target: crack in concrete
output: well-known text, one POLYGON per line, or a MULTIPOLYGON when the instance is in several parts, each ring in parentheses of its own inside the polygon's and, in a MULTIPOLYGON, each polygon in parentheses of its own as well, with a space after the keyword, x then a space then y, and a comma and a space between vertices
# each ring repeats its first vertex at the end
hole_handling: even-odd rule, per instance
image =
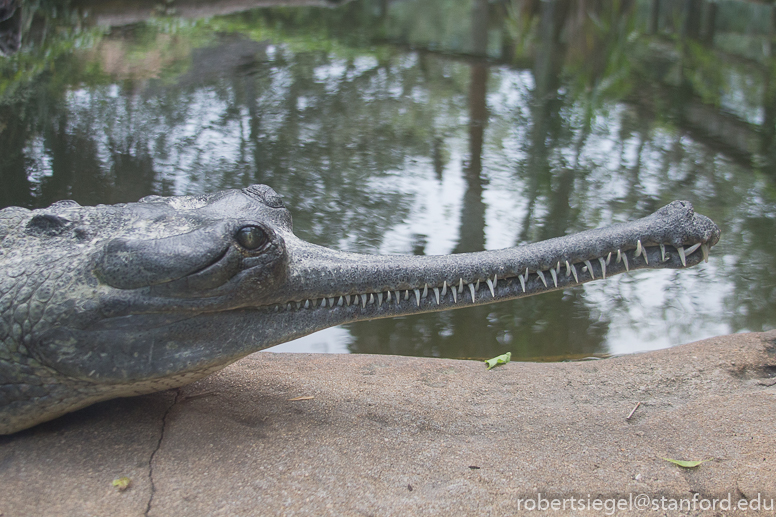
POLYGON ((143 516, 148 517, 156 491, 153 476, 153 463, 155 456, 160 449, 163 441, 167 424, 167 419, 171 410, 178 401, 181 392, 180 389, 176 389, 175 397, 166 410, 162 418, 161 428, 159 438, 156 446, 149 458, 149 463, 148 476, 150 484, 150 495, 143 516))

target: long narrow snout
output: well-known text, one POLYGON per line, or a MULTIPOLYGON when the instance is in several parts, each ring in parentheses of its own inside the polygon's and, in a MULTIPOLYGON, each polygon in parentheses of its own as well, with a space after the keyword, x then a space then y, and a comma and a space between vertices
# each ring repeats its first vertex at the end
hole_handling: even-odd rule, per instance
POLYGON ((719 241, 720 230, 709 218, 694 213, 691 203, 676 201, 642 219, 519 247, 483 252, 441 256, 378 256, 338 252, 304 242, 290 234, 285 237, 290 258, 286 282, 270 303, 276 312, 329 310, 341 315, 345 321, 388 317, 489 303, 565 288, 636 269, 679 268, 691 267, 708 258, 709 249, 719 241))

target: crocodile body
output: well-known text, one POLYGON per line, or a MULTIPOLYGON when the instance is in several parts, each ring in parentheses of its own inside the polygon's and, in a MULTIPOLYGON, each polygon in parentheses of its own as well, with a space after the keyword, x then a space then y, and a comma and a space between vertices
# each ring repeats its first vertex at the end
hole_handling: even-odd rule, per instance
POLYGON ((148 197, 132 204, 86 207, 67 200, 37 211, 11 207, 0 213, 0 434, 9 434, 101 400, 158 391, 192 382, 248 354, 341 323, 456 308, 516 298, 564 288, 638 268, 684 268, 700 263, 719 238, 720 231, 708 218, 695 214, 689 202, 675 202, 640 220, 514 248, 445 256, 378 256, 339 252, 308 243, 293 236, 291 217, 279 196, 269 187, 256 185, 204 196, 148 197))

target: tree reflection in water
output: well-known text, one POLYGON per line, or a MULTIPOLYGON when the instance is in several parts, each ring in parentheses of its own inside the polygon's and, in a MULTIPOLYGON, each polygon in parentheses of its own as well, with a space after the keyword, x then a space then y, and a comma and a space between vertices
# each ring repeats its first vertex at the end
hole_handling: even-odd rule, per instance
MULTIPOLYGON (((263 182, 281 192, 292 211, 298 236, 323 245, 367 253, 457 253, 522 244, 645 215, 673 199, 688 199, 723 227, 723 239, 708 264, 690 271, 639 273, 529 299, 444 313, 347 325, 349 351, 454 357, 488 357, 511 350, 515 359, 576 357, 667 346, 723 332, 776 328, 776 202, 774 192, 776 85, 772 56, 773 6, 738 2, 629 1, 593 3, 569 0, 490 2, 483 0, 408 2, 354 1, 334 9, 311 7, 258 9, 198 1, 198 8, 217 10, 198 20, 188 0, 181 0, 177 18, 142 2, 112 2, 109 13, 92 0, 65 3, 52 0, 21 5, 0 27, 6 42, 0 62, 0 204, 39 207, 67 197, 86 204, 132 201, 149 194, 199 193, 263 182)), ((319 338, 341 340, 342 329, 319 338)))

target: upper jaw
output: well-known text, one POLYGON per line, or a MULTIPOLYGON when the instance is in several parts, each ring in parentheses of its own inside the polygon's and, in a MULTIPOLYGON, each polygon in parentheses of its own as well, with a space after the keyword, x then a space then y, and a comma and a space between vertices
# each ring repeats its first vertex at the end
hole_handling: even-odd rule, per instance
POLYGON ((710 219, 695 213, 690 202, 674 202, 642 219, 515 248, 445 256, 380 256, 345 253, 309 244, 289 234, 285 236, 289 258, 286 282, 268 302, 277 309, 284 308, 343 305, 355 300, 365 305, 388 302, 399 294, 405 301, 414 296, 417 306, 428 297, 440 307, 443 296, 453 303, 468 296, 469 303, 499 300, 498 288, 514 284, 516 288, 509 298, 586 282, 633 269, 690 267, 708 258, 709 249, 719 241, 720 231, 710 219))

